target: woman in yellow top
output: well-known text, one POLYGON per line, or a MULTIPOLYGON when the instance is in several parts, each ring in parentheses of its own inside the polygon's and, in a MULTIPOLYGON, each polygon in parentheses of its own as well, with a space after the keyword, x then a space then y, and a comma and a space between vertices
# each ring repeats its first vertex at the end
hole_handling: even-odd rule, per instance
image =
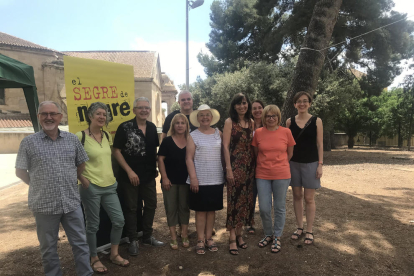
POLYGON ((87 111, 86 119, 89 125, 87 129, 76 134, 84 146, 85 150, 90 160, 86 162, 85 170, 79 178, 81 185, 79 185, 79 190, 85 213, 86 223, 86 234, 87 240, 90 250, 91 265, 93 270, 99 274, 103 274, 107 273, 107 268, 101 263, 97 254, 96 236, 99 226, 99 213, 101 204, 111 220, 112 224, 110 239, 111 243, 111 253, 110 260, 115 264, 125 267, 129 265, 128 260, 124 259, 119 255, 118 250, 124 224, 124 218, 118 196, 116 190, 118 185, 113 173, 111 159, 112 136, 102 129, 109 121, 109 113, 106 105, 100 102, 96 102, 91 104, 87 111))

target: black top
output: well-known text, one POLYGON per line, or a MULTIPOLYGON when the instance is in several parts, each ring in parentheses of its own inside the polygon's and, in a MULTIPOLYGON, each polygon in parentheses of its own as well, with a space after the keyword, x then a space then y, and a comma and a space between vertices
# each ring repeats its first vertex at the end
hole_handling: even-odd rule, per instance
MULTIPOLYGON (((171 113, 166 117, 162 130, 163 133, 167 134, 170 128, 171 122, 173 118, 176 114, 180 113, 180 110, 176 110, 171 113)), ((191 124, 189 117, 189 115, 185 115, 187 118, 189 122, 190 128, 190 133, 198 128, 191 124)))
POLYGON ((303 130, 296 124, 295 117, 292 117, 291 120, 290 129, 295 140, 296 144, 294 147, 293 156, 290 161, 301 163, 310 163, 314 162, 319 161, 317 145, 317 128, 316 123, 317 117, 312 115, 311 122, 302 133, 298 139, 299 133, 303 130))
MULTIPOLYGON (((119 125, 114 140, 113 147, 120 149, 125 161, 138 176, 140 180, 140 183, 145 183, 154 179, 157 173, 156 168, 156 158, 157 148, 159 145, 157 130, 156 126, 152 122, 146 121, 146 136, 138 127, 136 117, 119 125)), ((127 173, 120 167, 117 179, 121 181, 129 181, 127 173)))
POLYGON ((164 138, 159 148, 158 155, 165 157, 164 162, 166 170, 167 175, 172 184, 181 184, 186 185, 186 181, 188 176, 188 173, 185 159, 186 153, 186 146, 182 149, 177 146, 171 136, 169 136, 164 138))

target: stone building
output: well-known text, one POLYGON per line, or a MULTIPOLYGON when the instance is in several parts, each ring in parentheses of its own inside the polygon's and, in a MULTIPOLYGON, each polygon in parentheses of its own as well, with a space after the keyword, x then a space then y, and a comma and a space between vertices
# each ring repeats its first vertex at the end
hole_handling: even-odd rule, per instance
MULTIPOLYGON (((149 118, 157 127, 161 127, 163 123, 163 115, 161 106, 161 102, 167 102, 169 108, 174 101, 177 91, 173 83, 165 73, 161 73, 160 58, 157 52, 151 51, 77 51, 59 52, 13 36, 0 32, 0 54, 7 56, 32 66, 34 71, 39 101, 51 100, 59 103, 62 107, 64 115, 63 123, 67 123, 66 94, 64 80, 64 75, 63 56, 65 55, 83 58, 103 60, 118 63, 131 65, 134 67, 135 97, 147 97, 152 104, 152 111, 149 118)), ((26 102, 22 89, 5 89, 0 91, 0 120, 4 120, 0 127, 5 127, 16 118, 16 113, 20 113, 19 119, 30 119, 26 102)))

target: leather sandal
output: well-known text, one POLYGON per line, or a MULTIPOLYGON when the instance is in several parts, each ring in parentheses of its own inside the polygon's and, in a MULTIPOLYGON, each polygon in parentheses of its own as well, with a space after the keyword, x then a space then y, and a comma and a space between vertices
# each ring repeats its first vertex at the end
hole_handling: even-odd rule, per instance
POLYGON ((207 248, 210 249, 208 250, 212 252, 216 252, 218 251, 218 247, 217 246, 212 238, 206 240, 207 248), (212 242, 212 244, 210 245, 208 245, 208 242, 212 242))
POLYGON ((281 250, 281 246, 280 239, 276 238, 276 240, 275 238, 271 247, 271 253, 279 253, 281 250))
POLYGON ((273 237, 271 236, 266 236, 260 241, 259 241, 258 245, 260 248, 264 248, 265 247, 273 241, 273 237), (271 239, 268 239, 269 238, 271 239))
POLYGON ((102 265, 102 266, 95 267, 94 264, 98 262, 100 262, 100 260, 98 259, 91 263, 92 270, 96 273, 99 274, 107 274, 108 272, 106 267, 102 265), (102 271, 98 269, 103 269, 103 271, 102 271))
POLYGON ((245 242, 241 244, 239 242, 239 238, 242 238, 242 235, 237 235, 236 238, 236 242, 238 247, 243 249, 247 249, 247 247, 248 247, 246 242, 245 242))
POLYGON ((312 238, 306 238, 304 239, 304 243, 307 245, 312 245, 314 240, 314 236, 313 233, 309 232, 306 232, 306 234, 312 235, 312 238), (310 241, 310 243, 306 243, 306 241, 310 241))
POLYGON ((248 234, 253 234, 251 235, 255 234, 255 228, 252 226, 250 226, 247 230, 248 234))
POLYGON ((189 237, 182 237, 182 245, 184 248, 188 248, 190 244, 190 242, 188 238, 189 237))
POLYGON ((127 267, 131 264, 127 260, 123 258, 123 260, 121 261, 116 260, 117 257, 121 255, 118 254, 117 255, 112 258, 112 256, 110 259, 113 264, 123 267, 127 267))
POLYGON ((299 240, 299 239, 303 234, 303 228, 297 228, 297 230, 292 234, 291 239, 294 240, 299 240), (301 231, 301 234, 298 234, 298 231, 301 231), (293 236, 296 236, 296 238, 293 238, 293 236))
POLYGON ((203 255, 204 255, 206 250, 205 249, 205 244, 203 240, 199 240, 198 242, 197 240, 196 253, 196 254, 203 255), (204 244, 202 246, 198 246, 199 242, 200 243, 204 244))
POLYGON ((171 240, 169 246, 170 244, 170 248, 174 250, 177 250, 178 249, 178 245, 177 240, 171 240))
MULTIPOLYGON (((229 249, 229 253, 232 255, 237 255, 239 254, 239 250, 237 249, 229 249)), ((236 240, 229 240, 229 245, 234 244, 234 242, 237 246, 237 244, 236 240)))

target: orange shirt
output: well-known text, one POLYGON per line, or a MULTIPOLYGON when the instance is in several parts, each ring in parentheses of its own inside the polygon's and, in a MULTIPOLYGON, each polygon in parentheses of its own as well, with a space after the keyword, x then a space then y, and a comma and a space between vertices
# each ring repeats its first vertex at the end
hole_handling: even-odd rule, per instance
POLYGON ((264 127, 257 129, 255 132, 252 145, 258 149, 256 172, 256 178, 268 180, 290 179, 291 177, 290 169, 287 151, 287 148, 296 145, 290 129, 280 126, 276 131, 270 131, 264 127))

